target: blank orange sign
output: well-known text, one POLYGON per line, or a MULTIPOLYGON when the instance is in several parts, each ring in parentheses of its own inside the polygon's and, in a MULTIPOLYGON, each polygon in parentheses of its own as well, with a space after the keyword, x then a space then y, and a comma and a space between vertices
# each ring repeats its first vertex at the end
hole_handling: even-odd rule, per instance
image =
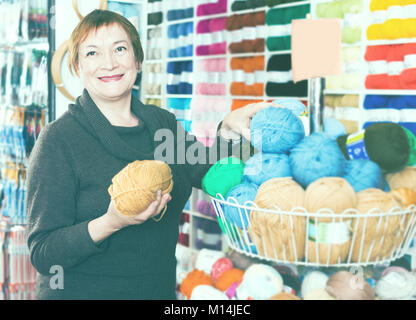
POLYGON ((291 43, 292 53, 291 57, 292 61, 292 72, 294 82, 315 77, 324 77, 330 75, 341 74, 342 53, 341 42, 342 36, 340 19, 298 19, 292 21, 292 28, 291 43))

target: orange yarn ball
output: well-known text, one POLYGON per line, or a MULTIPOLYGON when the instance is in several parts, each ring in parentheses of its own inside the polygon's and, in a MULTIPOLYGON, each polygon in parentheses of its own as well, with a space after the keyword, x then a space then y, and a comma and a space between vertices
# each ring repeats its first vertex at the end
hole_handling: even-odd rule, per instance
POLYGON ((220 276, 215 283, 215 287, 219 290, 223 292, 224 292, 233 284, 237 282, 241 282, 243 278, 244 274, 244 271, 240 269, 234 268, 223 272, 220 276))
POLYGON ((187 275, 180 285, 180 292, 189 299, 190 299, 193 290, 196 286, 201 285, 209 285, 213 286, 214 282, 210 276, 201 270, 195 269, 190 272, 187 275))
POLYGON ((161 190, 163 195, 172 191, 173 185, 173 181, 170 167, 165 162, 154 160, 145 160, 141 161, 137 160, 129 164, 113 177, 112 182, 108 190, 112 200, 114 201, 115 207, 119 213, 128 216, 134 216, 145 210, 157 197, 157 191, 161 190))

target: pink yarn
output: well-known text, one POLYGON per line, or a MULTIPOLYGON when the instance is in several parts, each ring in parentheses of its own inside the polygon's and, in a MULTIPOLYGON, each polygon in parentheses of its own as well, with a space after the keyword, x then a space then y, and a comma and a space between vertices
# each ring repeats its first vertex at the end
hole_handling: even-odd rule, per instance
POLYGON ((226 42, 222 42, 220 43, 216 43, 209 46, 209 54, 213 54, 211 55, 218 54, 224 54, 226 53, 226 49, 227 45, 226 42))
POLYGON ((203 83, 199 83, 197 84, 196 85, 196 92, 197 94, 206 95, 225 95, 226 89, 226 85, 224 84, 219 84, 203 83))
POLYGON ((219 259, 213 264, 211 271, 211 276, 215 282, 222 274, 222 273, 233 268, 233 264, 231 260, 228 258, 224 257, 219 259))
POLYGON ((196 49, 196 55, 201 56, 205 55, 209 55, 210 53, 210 46, 208 45, 200 45, 202 46, 197 46, 196 49))
POLYGON ((241 282, 242 281, 238 281, 238 282, 233 283, 226 291, 225 293, 229 299, 231 299, 235 296, 237 287, 238 287, 241 282))
POLYGON ((210 20, 201 20, 197 25, 196 31, 198 32, 196 33, 208 33, 210 30, 210 20))
POLYGON ((209 28, 210 32, 214 32, 224 30, 226 29, 226 24, 227 18, 213 18, 215 19, 211 19, 209 23, 209 28))

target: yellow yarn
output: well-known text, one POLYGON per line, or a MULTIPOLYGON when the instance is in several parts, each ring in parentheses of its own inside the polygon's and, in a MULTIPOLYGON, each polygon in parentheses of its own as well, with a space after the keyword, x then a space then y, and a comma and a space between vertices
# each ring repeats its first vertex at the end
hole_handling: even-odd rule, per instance
MULTIPOLYGON (((304 216, 291 216, 287 214, 264 213, 252 210, 250 214, 251 223, 248 230, 251 237, 261 255, 266 255, 272 258, 277 258, 281 260, 294 261, 302 259, 304 255, 304 248, 306 220, 304 216)), ((259 208, 276 210, 275 206, 279 207, 282 212, 288 212, 297 207, 304 207, 304 189, 291 178, 286 177, 271 179, 263 183, 259 188, 254 202, 259 208)))
MULTIPOLYGON (((112 182, 108 190, 118 212, 126 216, 134 216, 143 211, 157 198, 157 191, 162 190, 162 195, 170 192, 173 187, 173 181, 170 167, 162 161, 150 160, 137 161, 129 164, 113 177, 112 182)), ((166 206, 161 217, 157 221, 161 220, 166 210, 166 206)))
MULTIPOLYGON (((378 257, 379 259, 388 258, 402 237, 402 229, 405 225, 401 223, 401 215, 388 216, 369 218, 357 218, 352 230, 357 230, 352 252, 351 260, 354 262, 361 261, 373 261, 378 257), (360 247, 362 251, 360 256, 360 247), (373 251, 370 252, 371 246, 373 251)), ((357 206, 356 208, 359 213, 370 215, 376 213, 385 213, 390 211, 394 207, 399 207, 400 205, 393 197, 392 195, 376 188, 371 188, 357 192, 357 206), (370 213, 367 213, 373 209, 379 209, 370 213)))

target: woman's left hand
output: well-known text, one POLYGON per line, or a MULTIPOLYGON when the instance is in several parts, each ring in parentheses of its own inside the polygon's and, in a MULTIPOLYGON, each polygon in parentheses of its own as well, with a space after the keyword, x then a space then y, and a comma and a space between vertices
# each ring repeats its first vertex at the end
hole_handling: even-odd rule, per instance
POLYGON ((235 110, 227 114, 222 123, 220 130, 220 134, 224 139, 229 140, 235 140, 239 139, 241 135, 250 142, 250 120, 255 114, 261 110, 271 106, 278 107, 282 107, 276 103, 268 102, 259 102, 250 104, 235 110))

